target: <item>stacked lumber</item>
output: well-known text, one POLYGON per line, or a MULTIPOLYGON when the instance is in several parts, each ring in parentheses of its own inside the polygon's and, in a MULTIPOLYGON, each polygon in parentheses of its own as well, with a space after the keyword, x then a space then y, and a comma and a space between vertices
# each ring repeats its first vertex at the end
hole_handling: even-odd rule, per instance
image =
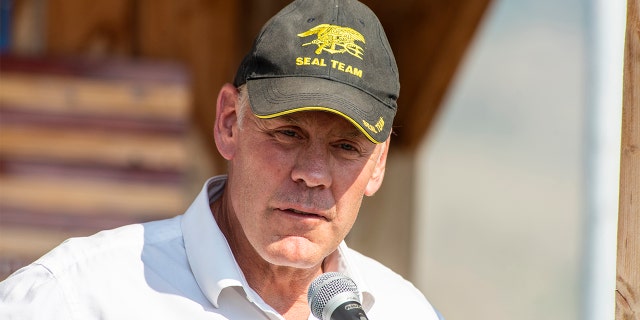
POLYGON ((134 61, 98 61, 37 59, 3 55, 0 59, 0 280, 17 268, 32 261, 68 237, 88 235, 100 230, 138 222, 169 217, 182 213, 194 194, 187 192, 189 119, 191 107, 188 76, 181 67, 167 63, 134 61))

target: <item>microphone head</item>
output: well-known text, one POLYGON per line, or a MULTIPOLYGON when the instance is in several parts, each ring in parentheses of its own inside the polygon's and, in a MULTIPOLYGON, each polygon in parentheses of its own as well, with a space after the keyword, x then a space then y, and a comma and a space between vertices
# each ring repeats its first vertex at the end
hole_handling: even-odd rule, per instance
POLYGON ((354 301, 360 305, 359 292, 355 283, 352 279, 341 273, 335 272, 327 272, 317 277, 311 284, 308 290, 308 301, 312 314, 319 319, 329 319, 333 311, 341 304, 347 301, 354 301))

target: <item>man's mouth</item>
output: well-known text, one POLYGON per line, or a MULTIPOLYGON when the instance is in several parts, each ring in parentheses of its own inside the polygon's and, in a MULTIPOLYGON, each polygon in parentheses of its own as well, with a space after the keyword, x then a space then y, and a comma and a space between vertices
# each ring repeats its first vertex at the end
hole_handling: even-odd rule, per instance
POLYGON ((321 218, 326 220, 327 219, 323 216, 319 214, 302 211, 291 208, 289 208, 284 210, 295 214, 308 216, 313 217, 321 218))

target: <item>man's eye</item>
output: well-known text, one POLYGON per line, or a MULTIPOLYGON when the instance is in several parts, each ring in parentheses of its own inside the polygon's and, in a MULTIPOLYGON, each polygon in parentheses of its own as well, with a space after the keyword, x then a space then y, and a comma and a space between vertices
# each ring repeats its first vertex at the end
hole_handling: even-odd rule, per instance
POLYGON ((346 143, 342 143, 338 145, 340 146, 339 147, 344 150, 351 151, 357 151, 357 150, 352 144, 346 143))
POLYGON ((297 132, 293 130, 280 130, 279 132, 284 135, 288 136, 289 137, 295 137, 297 136, 297 132))

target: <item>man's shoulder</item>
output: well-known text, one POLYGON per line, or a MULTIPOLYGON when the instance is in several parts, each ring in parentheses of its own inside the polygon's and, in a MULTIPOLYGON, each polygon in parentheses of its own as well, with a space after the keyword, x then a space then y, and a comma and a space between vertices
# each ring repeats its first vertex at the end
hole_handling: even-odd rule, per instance
POLYGON ((120 263, 128 259, 139 260, 144 246, 152 245, 171 240, 179 234, 180 226, 178 221, 179 217, 171 219, 128 225, 108 230, 104 230, 89 236, 69 238, 25 268, 25 271, 36 266, 55 276, 62 276, 68 272, 78 271, 79 266, 87 267, 93 265, 108 265, 112 263, 120 263))
MULTIPOLYGON (((76 319, 98 318, 108 314, 121 319, 125 314, 137 319, 152 306, 156 306, 160 301, 167 301, 167 293, 174 297, 187 296, 188 299, 176 299, 182 301, 207 301, 201 295, 191 273, 185 252, 181 226, 182 215, 171 219, 130 225, 110 230, 102 231, 87 237, 70 238, 31 264, 19 270, 0 283, 0 300, 5 301, 10 308, 8 314, 19 315, 50 312, 43 318, 74 318, 67 315, 74 314, 76 319)), ((38 314, 32 318, 41 318, 38 314)))
POLYGON ((350 261, 355 263, 360 273, 370 286, 393 286, 403 290, 408 289, 414 290, 415 288, 412 283, 399 274, 380 262, 353 249, 347 247, 350 261))

